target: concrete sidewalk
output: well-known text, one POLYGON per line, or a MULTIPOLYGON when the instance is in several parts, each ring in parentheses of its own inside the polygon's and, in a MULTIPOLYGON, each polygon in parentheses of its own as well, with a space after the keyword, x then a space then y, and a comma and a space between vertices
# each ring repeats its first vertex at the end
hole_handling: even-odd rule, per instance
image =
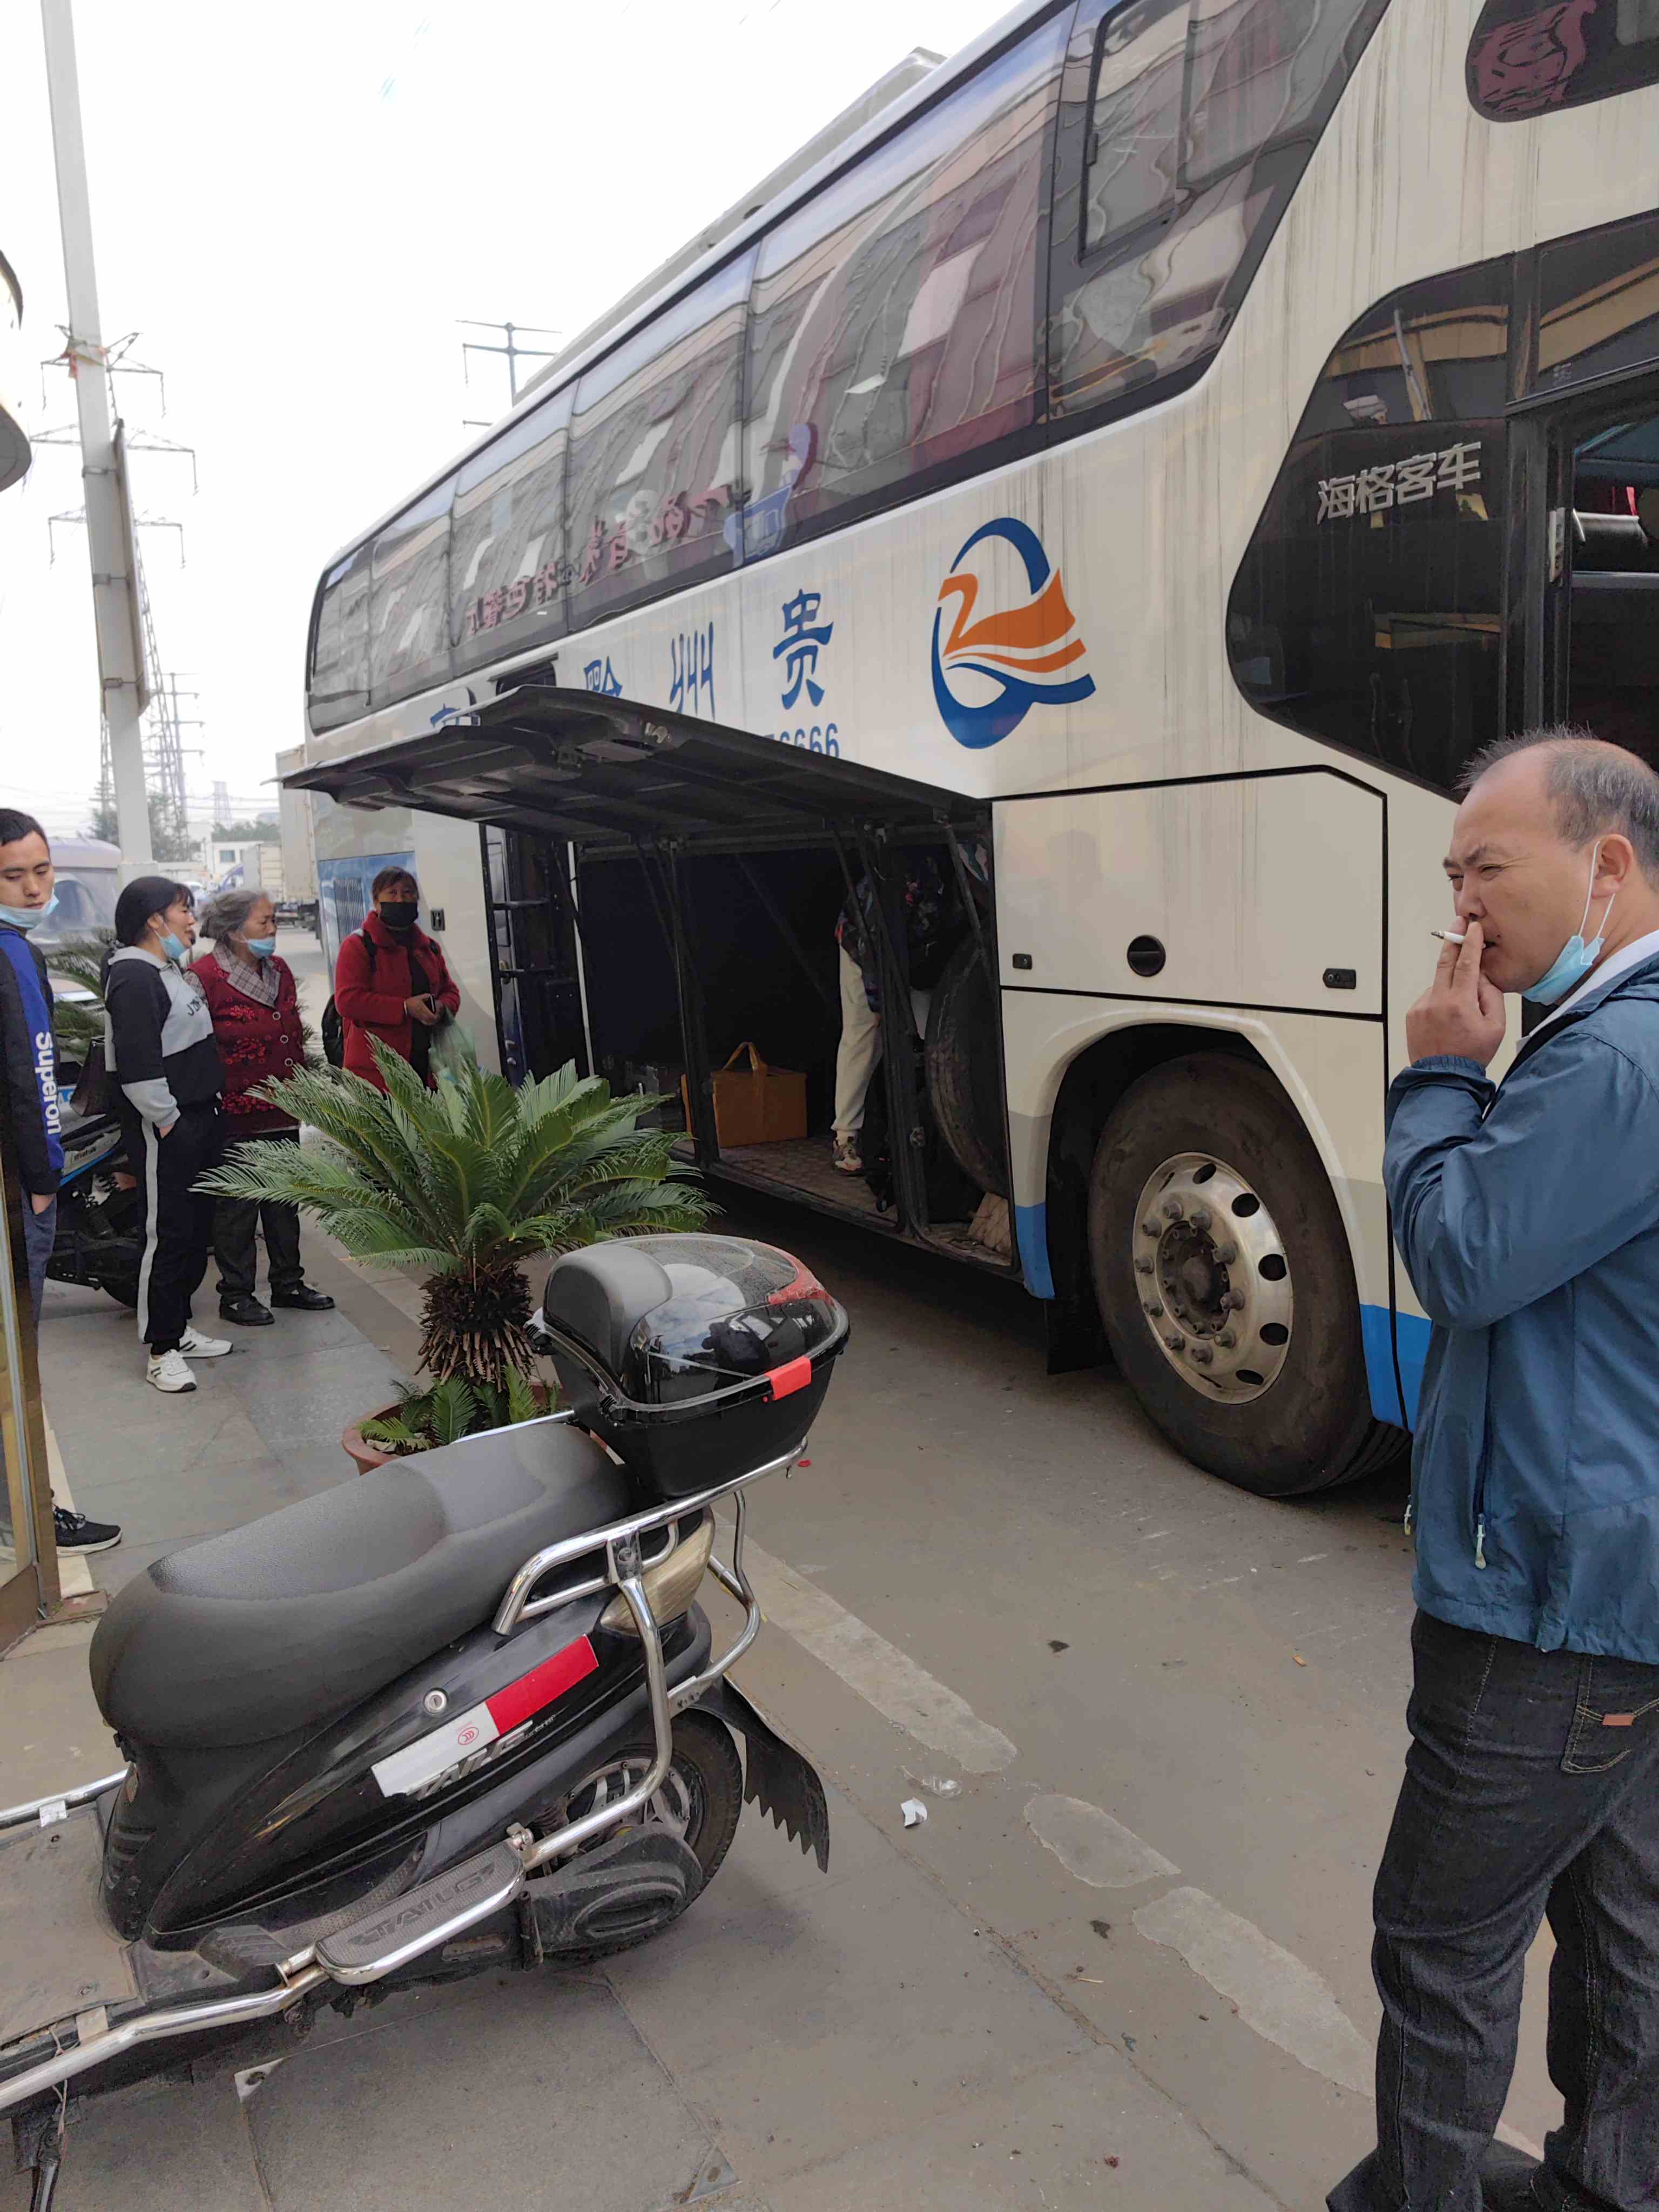
POLYGON ((196 1300, 198 1325, 231 1338, 236 1348, 229 1358, 191 1363, 198 1390, 170 1398, 149 1386, 132 1314, 100 1292, 50 1283, 40 1338, 42 1389, 79 1510, 123 1524, 124 1543, 90 1561, 97 1584, 112 1589, 167 1550, 230 1528, 346 1479, 353 1472, 339 1441, 346 1424, 398 1395, 393 1364, 342 1311, 314 1315, 283 1311, 271 1328, 244 1330, 220 1322, 210 1285, 196 1300))
MULTIPOLYGON (((255 2087, 209 2074, 149 2084, 95 2104, 70 2129, 58 2212, 121 2200, 130 2212, 447 2207, 480 2199, 633 2212, 705 2201, 743 2212, 820 2212, 869 2203, 924 2212, 1117 2205, 1132 2212, 1261 2212, 1280 2203, 1131 2064, 1114 2039, 942 1888, 935 1875, 842 1794, 831 1791, 833 1855, 828 1879, 750 1809, 719 1881, 676 1931, 602 1969, 493 1978, 327 2017, 313 2038, 255 2087)), ((164 1552, 352 1476, 338 1438, 345 1422, 391 1396, 418 1334, 408 1285, 376 1286, 308 1236, 309 1274, 343 1301, 332 1316, 283 1316, 273 1329, 238 1333, 234 1355, 202 1366, 195 1395, 168 1399, 146 1387, 131 1316, 97 1295, 52 1286, 42 1336, 42 1372, 70 1478, 82 1510, 122 1520, 127 1541, 93 1565, 111 1589, 164 1552)), ((93 1705, 84 1674, 89 1625, 41 1630, 7 1655, 0 1712, 0 1796, 11 1801, 107 1772, 119 1763, 93 1705)), ((760 1695, 788 1680, 786 1640, 769 1626, 744 1671, 760 1695)), ((27 2203, 24 2180, 0 2179, 0 2212, 27 2203)))

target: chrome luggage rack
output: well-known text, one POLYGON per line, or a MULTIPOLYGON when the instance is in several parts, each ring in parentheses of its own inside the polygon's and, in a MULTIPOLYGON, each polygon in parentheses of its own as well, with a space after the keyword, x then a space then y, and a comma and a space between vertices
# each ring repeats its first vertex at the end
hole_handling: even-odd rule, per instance
MULTIPOLYGON (((334 1960, 326 1936, 279 1962, 275 1984, 218 1999, 146 2008, 111 2023, 103 2007, 76 2021, 79 2040, 0 2083, 0 2115, 142 2043, 213 2028, 239 2027, 283 2012, 327 1982, 353 1987, 379 1980, 503 1908, 521 1893, 527 1875, 633 1817, 660 1789, 672 1759, 672 1719, 718 1682, 754 1642, 763 1615, 743 1565, 748 1485, 794 1467, 806 1447, 804 1443, 730 1480, 547 1547, 526 1560, 510 1581, 492 1624, 500 1636, 580 1597, 614 1586, 629 1607, 642 1648, 655 1749, 651 1768, 625 1795, 538 1840, 517 1823, 489 1850, 404 1894, 401 1905, 441 1890, 443 1904, 428 1909, 418 1934, 368 1960, 334 1960), (670 1690, 659 1624, 643 1577, 677 1547, 678 1523, 730 1495, 735 1517, 730 1566, 711 1554, 707 1569, 745 1610, 744 1624, 728 1649, 701 1673, 670 1690), (603 1550, 604 1571, 534 1597, 537 1584, 555 1569, 603 1550), (647 1559, 640 1540, 659 1528, 668 1532, 665 1545, 647 1559)), ((89 1784, 0 1810, 0 1829, 32 1823, 47 1826, 125 1784, 129 1769, 89 1784)))
POLYGON ((641 1809, 661 1787, 672 1757, 672 1720, 719 1681, 752 1644, 762 1624, 762 1613, 743 1565, 748 1486, 773 1474, 791 1472, 805 1449, 805 1443, 738 1476, 544 1548, 528 1559, 513 1577, 493 1621, 495 1633, 507 1637, 520 1625, 577 1599, 614 1586, 629 1607, 643 1649, 656 1754, 645 1777, 620 1798, 538 1841, 521 1827, 509 1831, 508 1840, 520 1853, 526 1873, 565 1855, 641 1809), (745 1610, 744 1624, 728 1649, 700 1674, 669 1690, 659 1626, 644 1586, 644 1573, 666 1559, 678 1539, 678 1523, 729 1496, 734 1500, 734 1528, 730 1566, 711 1553, 707 1570, 745 1610), (532 1595, 544 1575, 600 1550, 605 1553, 604 1571, 535 1597, 532 1595), (661 1528, 671 1529, 670 1542, 647 1561, 641 1549, 641 1538, 661 1528))

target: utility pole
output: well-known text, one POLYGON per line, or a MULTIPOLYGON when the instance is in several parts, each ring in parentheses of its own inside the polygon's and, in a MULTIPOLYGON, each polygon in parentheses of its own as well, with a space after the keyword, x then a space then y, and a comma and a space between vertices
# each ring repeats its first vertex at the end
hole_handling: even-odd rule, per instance
MULTIPOLYGON (((515 404, 519 396, 518 364, 521 360, 554 360, 558 348, 539 349, 524 347, 516 343, 520 335, 548 336, 557 341, 561 333, 536 326, 518 325, 511 321, 492 322, 462 318, 458 327, 486 328, 504 333, 505 343, 498 345, 478 341, 462 342, 464 381, 470 384, 470 356, 474 353, 488 353, 505 357, 509 388, 509 405, 515 404)), ((468 418, 462 427, 490 427, 489 423, 468 418)))
POLYGON ((40 0, 70 320, 66 357, 76 383, 103 712, 108 732, 124 884, 151 870, 152 859, 140 720, 148 704, 132 568, 133 532, 123 465, 113 435, 106 352, 101 339, 70 0, 40 0))

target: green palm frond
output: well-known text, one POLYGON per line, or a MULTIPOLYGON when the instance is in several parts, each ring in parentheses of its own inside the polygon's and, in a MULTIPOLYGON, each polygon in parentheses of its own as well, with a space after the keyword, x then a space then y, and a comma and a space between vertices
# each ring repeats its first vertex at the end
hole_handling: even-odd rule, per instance
POLYGON ((604 1239, 701 1226, 714 1210, 670 1138, 638 1120, 655 1102, 638 1095, 614 1098, 602 1079, 579 1078, 572 1064, 517 1089, 472 1062, 442 1073, 430 1091, 406 1062, 376 1041, 373 1048, 386 1090, 333 1068, 301 1067, 258 1095, 316 1133, 301 1146, 251 1146, 234 1153, 197 1187, 215 1194, 295 1204, 337 1238, 354 1259, 419 1271, 428 1280, 425 1358, 440 1381, 425 1396, 410 1396, 389 1420, 422 1441, 385 1440, 401 1451, 468 1431, 468 1425, 535 1418, 516 1269, 524 1260, 604 1239))
POLYGON ((115 941, 112 930, 106 930, 67 941, 46 953, 49 973, 89 992, 102 1006, 102 966, 115 941))
POLYGON ((430 1448, 432 1437, 397 1416, 383 1416, 366 1419, 359 1424, 359 1432, 365 1442, 403 1454, 430 1448))
POLYGON ((514 1425, 540 1418, 540 1409, 526 1378, 515 1369, 508 1368, 505 1391, 507 1423, 514 1425))
POLYGON ((113 932, 105 931, 52 948, 46 955, 50 975, 88 994, 82 1000, 53 997, 52 1029, 61 1057, 84 1065, 93 1048, 103 1043, 105 1023, 102 978, 103 963, 113 941, 113 932))
POLYGON ((440 1446, 459 1441, 470 1432, 480 1407, 473 1391, 466 1381, 453 1376, 439 1382, 429 1394, 430 1421, 433 1435, 440 1446))

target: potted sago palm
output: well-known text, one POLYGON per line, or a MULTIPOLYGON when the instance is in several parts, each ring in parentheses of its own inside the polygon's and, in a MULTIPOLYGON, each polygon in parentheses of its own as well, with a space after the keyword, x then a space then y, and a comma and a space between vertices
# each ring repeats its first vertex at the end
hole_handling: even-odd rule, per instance
POLYGON ((670 1133, 637 1127, 641 1113, 662 1102, 635 1094, 614 1098, 603 1079, 578 1079, 572 1066, 517 1088, 471 1060, 441 1073, 430 1091, 406 1062, 375 1040, 374 1054, 386 1091, 330 1067, 307 1068, 264 1086, 260 1095, 317 1133, 319 1141, 248 1148, 202 1180, 204 1191, 297 1204, 357 1260, 423 1274, 422 1365, 428 1380, 396 1406, 368 1413, 342 1439, 360 1468, 550 1411, 549 1391, 534 1379, 535 1355, 526 1330, 533 1306, 523 1269, 527 1261, 608 1238, 699 1227, 714 1208, 672 1154, 670 1133))

